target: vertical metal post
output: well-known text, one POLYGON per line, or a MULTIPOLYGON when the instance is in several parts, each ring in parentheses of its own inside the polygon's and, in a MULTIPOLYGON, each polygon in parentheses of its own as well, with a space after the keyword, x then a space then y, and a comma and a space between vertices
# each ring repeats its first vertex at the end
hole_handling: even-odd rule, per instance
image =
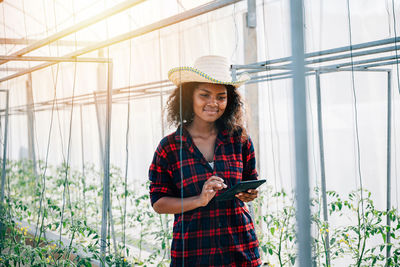
MULTIPOLYGON (((391 71, 386 72, 388 76, 387 78, 388 82, 387 95, 387 213, 391 208, 391 142, 392 114, 391 93, 392 89, 391 82, 391 71)), ((388 266, 388 260, 390 257, 390 248, 389 244, 391 241, 390 234, 390 230, 391 222, 389 214, 387 214, 387 222, 386 245, 386 266, 388 266)))
MULTIPOLYGON (((323 217, 324 221, 328 226, 328 216, 327 205, 326 188, 325 169, 324 154, 324 150, 323 127, 322 117, 321 100, 321 91, 320 76, 320 72, 316 70, 316 81, 317 103, 318 125, 319 144, 320 154, 320 159, 321 181, 322 196, 323 206, 323 217)), ((329 240, 330 240, 328 232, 324 232, 325 238, 324 243, 325 241, 325 246, 327 266, 330 266, 330 245, 329 240)))
MULTIPOLYGON (((101 111, 99 98, 101 100, 102 98, 100 93, 98 97, 97 91, 93 92, 94 96, 96 113, 98 128, 99 135, 100 149, 101 162, 101 166, 104 170, 104 135, 106 135, 102 132, 106 129, 102 128, 103 122, 101 119, 103 114, 101 111)), ((106 64, 98 64, 97 67, 97 88, 104 88, 103 86, 107 83, 106 64)), ((102 49, 98 50, 98 57, 103 58, 104 56, 104 51, 105 50, 102 49)))
POLYGON ((104 152, 103 137, 103 133, 101 125, 102 125, 101 121, 101 117, 99 104, 98 97, 96 92, 93 92, 95 104, 96 115, 98 128, 99 138, 100 156, 101 167, 104 169, 104 152))
POLYGON ((9 105, 9 91, 7 90, 1 90, 6 93, 6 107, 5 116, 4 135, 3 153, 2 164, 2 170, 1 183, 1 187, 0 204, 2 204, 4 200, 4 190, 6 174, 6 169, 7 153, 7 149, 8 129, 8 125, 9 105))
POLYGON ((105 257, 107 242, 107 219, 109 214, 110 198, 110 192, 109 185, 110 179, 109 175, 110 167, 110 145, 111 123, 111 119, 112 97, 112 85, 113 63, 109 61, 108 66, 108 72, 107 95, 106 121, 105 140, 105 147, 104 168, 103 192, 102 213, 101 238, 101 253, 102 261, 101 266, 105 266, 105 257))
POLYGON ((81 156, 82 172, 83 180, 82 178, 83 188, 83 198, 84 214, 85 220, 87 220, 86 201, 86 184, 85 179, 86 181, 85 168, 85 162, 84 151, 83 124, 83 119, 82 112, 83 106, 81 103, 80 108, 80 120, 81 144, 81 156))
POLYGON ((303 16, 303 0, 290 0, 290 6, 291 28, 291 41, 293 64, 292 62, 293 76, 293 103, 295 142, 296 176, 296 202, 297 236, 298 244, 299 266, 303 267, 312 266, 311 255, 311 250, 310 225, 311 227, 310 210, 308 155, 307 128, 306 99, 305 84, 304 49, 303 16))
POLYGON ((256 9, 256 0, 247 0, 247 6, 246 23, 247 27, 251 28, 255 28, 257 24, 256 9))
POLYGON ((28 75, 28 79, 26 82, 26 92, 28 108, 27 109, 27 113, 28 121, 27 119, 28 127, 28 138, 29 154, 29 158, 32 162, 35 179, 37 176, 36 155, 34 142, 35 138, 34 131, 34 117, 33 108, 34 100, 33 102, 32 81, 32 76, 30 72, 28 75))

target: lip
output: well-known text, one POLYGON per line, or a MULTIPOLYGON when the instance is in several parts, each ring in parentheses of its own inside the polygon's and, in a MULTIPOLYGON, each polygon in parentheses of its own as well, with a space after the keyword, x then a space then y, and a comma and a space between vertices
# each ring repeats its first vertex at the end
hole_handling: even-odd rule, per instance
POLYGON ((207 113, 217 114, 218 112, 218 110, 202 110, 207 113))

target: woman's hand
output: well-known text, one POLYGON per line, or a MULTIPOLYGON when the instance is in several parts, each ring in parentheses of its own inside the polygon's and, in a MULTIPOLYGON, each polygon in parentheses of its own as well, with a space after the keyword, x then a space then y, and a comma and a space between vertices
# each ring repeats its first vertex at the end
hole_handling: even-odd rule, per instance
POLYGON ((252 201, 256 198, 258 197, 258 190, 256 189, 250 189, 246 191, 248 192, 242 192, 235 195, 237 198, 244 202, 248 202, 252 201))
POLYGON ((206 206, 211 200, 215 195, 217 191, 222 189, 227 188, 227 186, 222 178, 216 176, 212 176, 204 183, 201 194, 199 195, 201 206, 206 206))

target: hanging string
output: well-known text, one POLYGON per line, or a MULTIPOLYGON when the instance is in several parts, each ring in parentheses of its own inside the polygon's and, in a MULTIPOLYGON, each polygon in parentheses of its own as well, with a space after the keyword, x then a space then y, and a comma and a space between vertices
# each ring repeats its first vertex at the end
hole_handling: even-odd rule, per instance
POLYGON ((0 118, 0 145, 4 147, 3 136, 2 132, 3 130, 1 129, 3 128, 2 125, 1 115, 0 118))
MULTIPOLYGON (((395 46, 396 64, 397 74, 399 74, 399 62, 398 53, 397 36, 396 18, 396 16, 394 0, 392 0, 392 4, 393 20, 393 25, 395 41, 395 46)), ((397 75, 397 79, 398 89, 399 95, 400 93, 400 82, 399 75, 397 75)))
POLYGON ((87 219, 87 214, 86 193, 86 179, 85 162, 84 145, 84 141, 83 122, 83 117, 82 112, 83 108, 83 104, 81 104, 80 107, 80 124, 81 144, 81 153, 82 175, 83 197, 84 217, 84 221, 87 222, 88 218, 87 219))
MULTIPOLYGON (((306 93, 308 101, 308 107, 309 105, 308 111, 310 112, 311 132, 311 136, 314 137, 315 133, 314 128, 315 130, 314 123, 314 117, 311 98, 310 87, 310 80, 306 76, 305 80, 306 84, 306 93)), ((315 187, 320 188, 318 180, 317 161, 316 162, 315 147, 314 138, 311 138, 311 151, 314 168, 315 187)), ((318 51, 321 51, 322 33, 322 10, 320 7, 320 12, 321 12, 319 17, 320 21, 319 25, 321 25, 320 27, 319 44, 318 51)), ((322 203, 321 202, 322 193, 318 190, 316 193, 316 196, 319 201, 318 202, 318 208, 317 212, 319 217, 320 217, 322 203)), ((305 14, 306 13, 305 8, 305 4, 303 1, 303 14, 305 14)), ((306 22, 305 20, 304 22, 304 26, 305 30, 307 29, 306 22)), ((311 18, 311 25, 315 25, 314 24, 312 20, 312 16, 310 16, 311 18)), ((318 229, 314 229, 316 230, 316 234, 318 235, 319 233, 318 229)), ((315 42, 311 41, 312 45, 315 42)), ((321 1, 321 7, 323 1, 321 1)), ((311 38, 313 38, 313 35, 311 35, 311 38)), ((322 155, 319 156, 322 157, 322 155)))
POLYGON ((236 53, 237 53, 238 46, 239 40, 238 42, 239 37, 237 24, 236 17, 236 5, 237 4, 233 3, 233 9, 232 16, 234 24, 235 32, 235 46, 231 56, 231 61, 234 61, 233 58, 236 53))
POLYGON ((357 157, 356 156, 358 172, 359 179, 360 191, 360 195, 362 217, 364 228, 364 232, 366 231, 365 218, 363 191, 363 184, 361 168, 361 159, 359 134, 358 121, 357 98, 355 87, 354 67, 353 58, 352 37, 351 20, 351 16, 349 0, 347 0, 347 7, 348 23, 349 35, 350 49, 351 71, 352 92, 353 94, 354 104, 355 130, 356 139, 357 157))
MULTIPOLYGON (((164 87, 160 86, 160 101, 161 121, 161 134, 163 138, 165 134, 164 115, 164 111, 163 88, 164 87)), ((164 214, 165 222, 164 224, 163 221, 163 215, 159 214, 159 216, 163 234, 163 240, 164 244, 166 244, 168 227, 168 214, 164 214)), ((162 81, 162 53, 161 34, 161 30, 162 29, 158 30, 158 34, 159 54, 159 66, 160 64, 159 71, 159 80, 162 81)), ((166 252, 167 250, 167 246, 164 250, 163 260, 165 257, 166 252)))
MULTIPOLYGON (((272 160, 274 168, 273 167, 274 186, 276 191, 278 191, 276 170, 276 159, 275 152, 273 144, 274 143, 272 131, 272 127, 271 120, 272 122, 271 116, 272 118, 271 106, 270 108, 271 102, 269 92, 271 92, 272 89, 273 91, 273 87, 272 83, 266 83, 267 88, 268 98, 269 108, 268 106, 269 122, 269 130, 271 134, 270 135, 271 146, 272 160)), ((263 0, 263 22, 264 26, 265 54, 265 58, 267 59, 269 58, 269 54, 268 49, 269 45, 267 35, 266 21, 265 8, 265 0, 263 0)), ((266 73, 267 79, 271 76, 268 70, 266 73)), ((278 205, 276 205, 276 210, 278 213, 279 207, 278 209, 278 205)))
MULTIPOLYGON (((266 8, 265 4, 265 0, 263 0, 262 5, 263 22, 264 38, 264 47, 265 57, 266 61, 270 56, 269 55, 269 45, 267 35, 268 35, 267 30, 267 26, 265 10, 266 8)), ((272 158, 274 169, 273 167, 274 188, 277 193, 277 187, 277 177, 276 172, 275 151, 273 147, 273 146, 272 144, 270 148, 272 154, 272 158)), ((272 116, 270 105, 270 101, 269 92, 273 91, 273 86, 272 82, 266 82, 267 91, 268 95, 268 100, 269 106, 268 110, 269 118, 272 116)), ((273 144, 273 140, 271 120, 272 119, 269 119, 269 124, 268 122, 269 128, 269 130, 271 134, 270 137, 271 145, 272 143, 273 144)), ((271 198, 267 196, 267 206, 266 204, 267 212, 269 209, 269 201, 271 198)), ((274 203, 275 205, 276 212, 278 215, 279 209, 278 203, 274 203)), ((266 72, 267 80, 270 76, 270 74, 268 70, 266 72)), ((266 253, 266 254, 269 259, 270 254, 266 253)), ((267 125, 263 127, 267 128, 267 125)), ((273 195, 276 192, 272 192, 273 195)), ((260 91, 263 92, 265 91, 260 91)), ((266 144, 267 146, 267 141, 266 144)), ((283 200, 283 195, 282 198, 283 200)), ((288 228, 287 226, 286 229, 288 228)), ((269 232, 268 230, 267 233, 269 232)))
MULTIPOLYGON (((109 235, 108 233, 109 239, 112 237, 114 246, 114 254, 117 255, 118 255, 116 240, 114 225, 114 223, 112 213, 112 209, 111 194, 109 191, 109 195, 108 198, 109 202, 107 203, 108 209, 108 229, 109 235), (111 235, 110 233, 111 231, 111 235)), ((109 28, 108 19, 107 17, 105 21, 106 25, 106 39, 109 39, 109 28)), ((108 45, 107 48, 107 58, 110 58, 110 50, 108 45)), ((108 244, 109 251, 110 253, 110 242, 111 244, 110 240, 108 244)), ((106 5, 106 1, 104 1, 105 8, 107 8, 106 5)), ((104 157, 103 162, 105 159, 104 157)), ((110 173, 110 168, 109 171, 110 173)))
MULTIPOLYGON (((3 35, 5 39, 7 38, 5 22, 5 10, 4 5, 2 5, 3 23, 3 35)), ((2 145, 4 146, 3 139, 3 134, 1 128, 1 117, 0 119, 0 137, 2 145)), ((5 45, 3 46, 4 50, 4 54, 7 55, 8 55, 7 46, 5 45)), ((5 64, 5 69, 8 76, 8 64, 5 64)), ((8 86, 8 81, 7 80, 7 84, 8 86)), ((7 89, 9 87, 7 86, 6 86, 7 89)))
MULTIPOLYGON (((48 160, 50 144, 54 118, 55 105, 57 94, 57 88, 59 69, 59 63, 56 66, 56 73, 54 78, 53 66, 51 68, 52 72, 53 88, 53 94, 51 114, 49 130, 48 132, 47 145, 43 170, 42 179, 42 190, 40 196, 38 216, 36 225, 35 238, 36 240, 38 227, 39 225, 39 221, 42 215, 42 209, 44 214, 44 206, 42 207, 43 201, 45 197, 46 187, 46 175, 48 164, 48 160)), ((42 223, 40 228, 39 237, 37 240, 37 245, 39 244, 43 226, 44 220, 44 215, 43 213, 42 223)), ((43 8, 46 25, 46 30, 48 30, 45 5, 44 0, 43 1, 43 8)), ((36 140, 37 143, 37 139, 36 140)))
POLYGON ((70 193, 68 179, 70 168, 69 162, 70 160, 71 141, 72 131, 73 114, 74 106, 74 96, 76 84, 76 82, 77 62, 75 62, 74 65, 73 87, 72 93, 70 118, 69 133, 67 147, 67 155, 65 164, 64 169, 64 173, 65 177, 63 185, 64 187, 62 198, 62 208, 61 212, 60 229, 59 237, 61 242, 62 227, 65 204, 65 198, 68 197, 67 202, 70 212, 70 216, 71 224, 73 225, 74 220, 73 219, 72 207, 70 197, 70 193), (66 190, 67 192, 67 197, 66 194, 66 190))
MULTIPOLYGON (((57 117, 58 121, 58 129, 60 137, 61 148, 61 152, 64 164, 66 162, 66 158, 64 152, 64 143, 63 132, 61 128, 60 109, 58 108, 56 108, 57 117)), ((57 33, 58 31, 58 25, 56 11, 55 4, 55 0, 53 3, 53 14, 54 28, 57 33)), ((56 52, 58 58, 60 55, 58 41, 56 41, 56 52)), ((58 107, 58 98, 56 98, 56 107, 58 107)), ((51 56, 51 50, 49 45, 49 52, 51 56)), ((63 68, 63 64, 59 67, 62 69, 63 68)), ((61 87, 62 85, 62 89, 64 89, 63 84, 62 82, 61 87)), ((61 75, 63 75, 63 73, 65 72, 61 71, 61 75)), ((62 80, 64 81, 64 77, 61 78, 63 78, 62 80)))
MULTIPOLYGON (((288 51, 287 44, 291 42, 289 42, 285 39, 286 35, 285 34, 281 34, 281 38, 282 46, 284 51, 288 51)), ((292 191, 294 187, 293 183, 295 179, 294 176, 293 168, 289 168, 290 170, 290 177, 291 175, 290 184, 292 191)), ((292 93, 288 93, 289 89, 288 84, 288 82, 284 82, 286 97, 287 100, 291 94, 292 93)), ((281 9, 280 7, 281 13, 281 17, 284 18, 287 14, 283 11, 285 10, 283 5, 284 3, 282 0, 280 3, 281 9)), ((286 105, 287 109, 287 114, 291 114, 292 111, 290 105, 286 105)), ((289 146, 289 153, 290 155, 294 155, 293 146, 289 146)), ((293 162, 294 158, 293 157, 289 157, 290 162, 290 166, 294 166, 295 165, 293 162)), ((291 123, 288 119, 287 122, 287 126, 289 130, 292 126, 291 123)), ((294 200, 293 198, 293 202, 294 204, 294 200)))
MULTIPOLYGON (((26 17, 25 6, 25 2, 26 1, 22 0, 22 7, 23 15, 24 25, 25 35, 26 45, 28 45, 28 37, 27 30, 26 17)), ((30 69, 30 63, 28 60, 28 66, 30 69)))
POLYGON ((207 18, 207 28, 208 44, 208 54, 211 55, 211 45, 210 30, 210 25, 211 21, 210 23, 209 13, 206 14, 207 18))
MULTIPOLYGON (((160 97, 161 115, 161 133, 164 138, 165 133, 164 116, 164 111, 163 88, 164 87, 160 86, 160 97)), ((159 66, 160 64, 159 71, 159 80, 162 81, 162 53, 161 34, 161 30, 158 30, 158 34, 159 52, 159 66)))
MULTIPOLYGON (((180 180, 181 184, 180 188, 181 198, 181 227, 182 249, 182 267, 184 267, 184 254, 185 250, 184 229, 184 221, 183 192, 184 194, 183 185, 183 169, 182 165, 183 159, 183 147, 182 149, 183 143, 183 126, 182 103, 182 85, 180 82, 179 89, 179 107, 180 125, 179 129, 180 141, 179 151, 180 173, 180 180)), ((178 48, 179 66, 182 66, 182 58, 181 35, 181 24, 178 24, 178 48)), ((179 81, 182 81, 181 76, 181 72, 179 72, 179 81)), ((177 0, 178 6, 178 13, 179 11, 179 3, 177 0)))
MULTIPOLYGON (((278 192, 278 182, 277 178, 279 178, 280 185, 281 191, 283 188, 283 183, 281 169, 280 154, 280 138, 278 132, 277 119, 276 121, 275 99, 273 91, 275 90, 272 82, 267 82, 268 102, 269 125, 271 148, 268 148, 271 150, 273 165, 274 166, 273 171, 274 183, 275 191, 278 192), (276 144, 276 150, 274 145, 274 144, 276 144)), ((265 51, 265 56, 267 60, 270 57, 269 52, 269 47, 267 27, 267 17, 265 13, 266 6, 265 5, 265 0, 263 0, 262 6, 263 8, 263 21, 264 29, 265 51)), ((276 212, 278 213, 280 209, 279 203, 275 203, 276 212)), ((266 75, 267 79, 270 78, 270 73, 267 69, 266 75)), ((284 195, 282 194, 280 198, 284 203, 284 195)), ((290 188, 293 189, 293 186, 290 188)))
MULTIPOLYGON (((394 0, 392 0, 393 25, 394 29, 395 44, 396 66, 396 78, 398 90, 400 93, 400 88, 399 67, 398 51, 397 42, 397 37, 396 16, 395 9, 394 0)), ((394 146, 394 171, 395 175, 396 191, 396 206, 398 210, 399 208, 399 192, 398 194, 399 187, 398 183, 397 154, 397 147, 396 134, 394 134, 392 138, 394 146)), ((393 117, 393 132, 395 133, 397 132, 396 125, 397 121, 396 118, 396 101, 393 101, 393 109, 395 112, 394 111, 392 115, 393 117)), ((390 13, 388 9, 389 29, 389 33, 391 36, 390 19, 390 13)), ((393 92, 392 95, 393 97, 393 92)))
MULTIPOLYGON (((318 175, 316 158, 314 146, 314 142, 311 142, 311 147, 315 176, 315 185, 319 190, 316 191, 316 197, 318 200, 317 214, 319 219, 321 218, 321 214, 323 202, 322 197, 322 193, 320 189, 323 185, 321 183, 319 187, 318 179, 318 175)), ((318 47, 318 51, 321 51, 322 47, 323 33, 324 33, 323 28, 323 17, 324 6, 323 5, 324 1, 320 1, 319 12, 319 34, 318 47)), ((310 92, 308 89, 307 93, 310 113, 311 121, 311 132, 312 132, 311 136, 314 136, 314 117, 312 109, 310 92)), ((320 231, 320 229, 316 228, 315 233, 318 239, 321 235, 324 242, 327 242, 328 246, 325 249, 329 247, 329 235, 330 234, 326 233, 324 238, 324 235, 320 231)), ((306 89, 310 88, 309 85, 309 79, 306 78, 306 89)), ((320 249, 320 244, 316 243, 317 251, 320 249)), ((330 258, 326 257, 329 262, 330 258)), ((321 157, 324 155, 318 155, 321 157)), ((314 138, 311 139, 314 140, 314 138)), ((322 166, 319 167, 322 168, 322 166)))
MULTIPOLYGON (((4 38, 7 38, 6 30, 5 15, 5 8, 3 3, 2 7, 3 21, 3 33, 4 38)), ((10 179, 8 175, 6 175, 7 189, 7 197, 8 207, 10 204, 10 180, 9 182, 10 179)), ((11 218, 12 217, 11 210, 10 208, 7 208, 9 218, 11 218)), ((8 51, 7 50, 6 45, 4 45, 5 54, 8 55, 8 51)), ((10 88, 9 87, 9 82, 7 79, 6 84, 6 89, 10 88)), ((6 70, 7 76, 9 72, 8 68, 8 64, 6 64, 6 70)), ((3 150, 5 145, 5 144, 3 141, 3 150)), ((8 123, 8 126, 10 126, 10 120, 8 123)), ((12 141, 10 140, 11 135, 9 138, 9 141, 12 141)), ((2 140, 4 140, 2 134, 2 140)), ((1 116, 0 118, 0 123, 1 121, 1 116)), ((10 150, 9 148, 8 152, 8 154, 10 150)), ((5 171, 7 170, 3 170, 1 171, 5 171)), ((14 45, 13 49, 15 47, 14 45)))
MULTIPOLYGON (((124 202, 123 221, 122 230, 123 238, 122 236, 123 241, 124 255, 125 256, 127 250, 126 249, 126 227, 127 205, 127 200, 128 192, 127 185, 128 169, 129 163, 128 165, 129 157, 129 143, 130 121, 130 116, 131 106, 130 101, 131 90, 128 91, 127 115, 126 127, 125 146, 126 155, 125 159, 125 164, 124 187, 124 202)), ((131 77, 132 55, 132 39, 129 39, 129 54, 128 77, 128 86, 131 86, 131 77)), ((129 31, 131 31, 131 19, 129 16, 129 31)))
MULTIPOLYGON (((61 213, 60 228, 59 239, 61 243, 62 228, 64 212, 65 205, 66 191, 67 191, 68 202, 68 206, 70 211, 70 215, 71 225, 75 224, 74 223, 72 208, 70 197, 70 193, 68 179, 70 168, 69 164, 70 158, 71 143, 72 135, 73 112, 74 110, 74 101, 76 85, 77 63, 75 60, 74 64, 73 81, 72 91, 71 106, 70 116, 69 131, 67 147, 67 153, 66 162, 64 158, 65 165, 64 168, 65 168, 64 175, 65 175, 63 187, 64 187, 62 198, 62 208, 61 213)), ((77 50, 77 43, 76 32, 74 35, 75 50, 77 50)), ((74 1, 72 1, 72 8, 74 15, 74 24, 75 22, 75 14, 74 1)), ((55 5, 53 5, 54 9, 54 15, 56 15, 55 10, 55 5)), ((71 241, 72 243, 73 235, 71 241)))

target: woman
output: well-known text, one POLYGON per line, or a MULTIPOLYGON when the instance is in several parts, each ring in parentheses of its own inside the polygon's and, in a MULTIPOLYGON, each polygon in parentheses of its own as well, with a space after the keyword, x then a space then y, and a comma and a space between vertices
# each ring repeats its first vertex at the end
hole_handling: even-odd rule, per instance
POLYGON ((171 266, 259 266, 261 262, 253 223, 245 203, 257 198, 258 190, 251 190, 237 194, 233 200, 219 201, 214 200, 222 192, 243 180, 257 180, 253 145, 243 126, 243 103, 236 89, 248 79, 248 74, 242 76, 236 81, 231 80, 228 61, 224 57, 214 56, 205 56, 196 60, 194 67, 181 67, 170 70, 168 77, 177 87, 168 100, 168 120, 178 126, 178 130, 162 139, 155 153, 149 172, 151 202, 154 210, 158 213, 174 214, 173 239, 171 247, 171 266))

